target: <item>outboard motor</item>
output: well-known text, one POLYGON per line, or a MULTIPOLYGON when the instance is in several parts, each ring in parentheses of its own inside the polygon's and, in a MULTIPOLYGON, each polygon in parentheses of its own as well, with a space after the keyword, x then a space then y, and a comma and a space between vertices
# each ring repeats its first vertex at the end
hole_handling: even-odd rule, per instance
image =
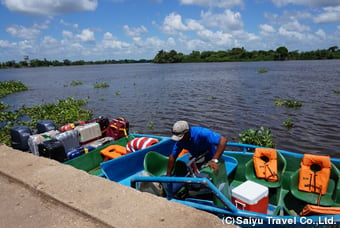
POLYGON ((24 151, 28 151, 29 150, 28 139, 31 134, 32 136, 32 132, 31 129, 26 126, 15 126, 11 128, 10 132, 11 140, 11 144, 12 148, 24 151))
POLYGON ((46 132, 53 130, 56 130, 57 129, 53 121, 51 120, 39 120, 37 123, 37 132, 38 134, 46 132))

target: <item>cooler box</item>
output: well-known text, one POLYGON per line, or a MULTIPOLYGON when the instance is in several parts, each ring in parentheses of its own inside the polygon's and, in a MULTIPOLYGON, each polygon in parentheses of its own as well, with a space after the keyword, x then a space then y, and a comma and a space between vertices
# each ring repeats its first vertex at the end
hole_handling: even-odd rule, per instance
POLYGON ((267 214, 268 204, 268 187, 262 185, 249 180, 232 189, 232 201, 233 203, 238 209, 251 211, 261 213, 267 214))

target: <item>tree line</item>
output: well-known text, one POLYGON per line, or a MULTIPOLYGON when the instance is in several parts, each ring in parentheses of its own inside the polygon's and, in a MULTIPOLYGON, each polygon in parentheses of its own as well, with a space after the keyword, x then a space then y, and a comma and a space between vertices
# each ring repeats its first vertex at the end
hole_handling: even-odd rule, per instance
POLYGON ((334 59, 340 59, 340 50, 337 46, 333 46, 327 49, 316 50, 314 51, 300 52, 296 50, 290 52, 285 46, 281 46, 274 50, 264 51, 262 50, 248 51, 243 48, 233 48, 229 50, 211 51, 193 51, 189 54, 184 54, 174 50, 168 51, 160 50, 153 59, 149 60, 145 59, 135 60, 130 59, 118 60, 87 61, 81 60, 73 61, 66 59, 62 61, 55 60, 51 61, 46 59, 40 60, 38 59, 26 60, 18 62, 14 61, 9 61, 0 63, 0 68, 12 68, 29 67, 64 66, 80 65, 103 64, 115 64, 138 63, 174 63, 197 62, 217 62, 240 61, 259 61, 292 60, 311 60, 334 59))
POLYGON ((138 63, 143 63, 152 62, 152 60, 141 59, 139 60, 126 59, 122 60, 108 60, 92 61, 88 61, 80 60, 72 61, 68 59, 66 59, 62 61, 55 60, 51 61, 46 59, 41 60, 37 59, 33 59, 31 60, 15 62, 14 60, 0 63, 0 68, 11 68, 32 67, 40 67, 59 66, 63 66, 84 65, 105 64, 117 64, 138 63))
POLYGON ((333 59, 340 59, 340 49, 336 46, 331 47, 327 49, 312 51, 304 52, 294 51, 290 51, 284 46, 280 46, 276 50, 262 51, 264 50, 256 51, 248 51, 243 48, 234 48, 230 50, 212 51, 192 51, 190 54, 186 55, 182 53, 179 53, 174 50, 168 51, 160 50, 154 58, 153 61, 155 63, 169 63, 202 62, 217 62, 240 61, 259 61, 292 60, 310 60, 333 59))

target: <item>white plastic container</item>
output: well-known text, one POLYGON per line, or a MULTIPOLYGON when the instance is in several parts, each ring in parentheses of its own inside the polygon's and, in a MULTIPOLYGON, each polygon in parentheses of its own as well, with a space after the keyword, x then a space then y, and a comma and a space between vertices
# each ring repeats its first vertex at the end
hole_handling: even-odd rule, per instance
POLYGON ((232 189, 232 201, 237 208, 242 210, 246 210, 265 214, 267 213, 268 205, 268 187, 262 185, 249 180, 232 189))

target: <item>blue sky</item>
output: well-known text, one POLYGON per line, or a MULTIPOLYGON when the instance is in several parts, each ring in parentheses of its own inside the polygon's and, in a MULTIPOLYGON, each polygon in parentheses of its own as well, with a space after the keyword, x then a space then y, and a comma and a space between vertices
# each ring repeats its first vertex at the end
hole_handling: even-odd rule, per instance
POLYGON ((13 60, 22 61, 24 55, 28 55, 30 59, 44 59, 61 61, 65 59, 76 60, 135 59, 151 59, 162 49, 168 51, 173 49, 188 55, 193 51, 206 51, 227 50, 237 47, 243 47, 247 50, 275 50, 280 46, 286 46, 289 51, 297 50, 301 52, 320 49, 326 49, 332 46, 340 46, 340 0, 164 0, 0 0, 0 62, 13 60))

